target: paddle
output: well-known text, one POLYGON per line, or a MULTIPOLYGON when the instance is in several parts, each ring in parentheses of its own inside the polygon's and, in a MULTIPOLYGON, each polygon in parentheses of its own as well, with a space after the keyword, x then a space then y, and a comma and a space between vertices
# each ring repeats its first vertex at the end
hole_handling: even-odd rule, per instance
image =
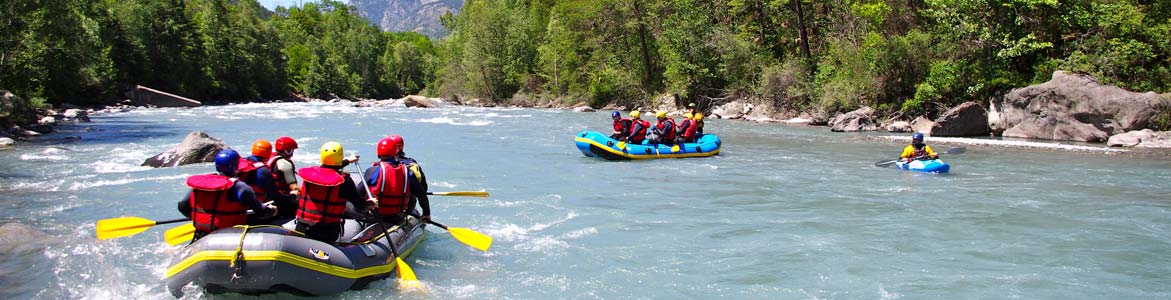
POLYGON ((96 224, 96 234, 98 239, 101 240, 135 235, 144 231, 156 225, 182 222, 189 220, 186 218, 162 221, 155 221, 139 217, 121 217, 99 220, 96 224))
POLYGON ((453 191, 451 192, 427 192, 427 195, 448 196, 460 196, 481 197, 488 197, 489 193, 486 191, 453 191))
MULTIPOLYGON (((901 160, 901 158, 897 158, 895 159, 891 159, 879 161, 875 163, 875 167, 883 167, 891 165, 901 160)), ((938 154, 950 154, 948 155, 961 154, 966 152, 966 148, 960 147, 952 148, 938 154)), ((916 157, 913 159, 920 159, 926 157, 922 156, 920 157, 916 157)))
POLYGON ((196 230, 192 223, 189 223, 167 230, 164 235, 165 240, 169 245, 174 246, 183 243, 192 239, 196 230))
MULTIPOLYGON (((379 224, 383 229, 385 237, 394 257, 395 262, 397 266, 396 269, 400 279, 400 289, 418 288, 421 284, 418 281, 413 271, 406 262, 402 260, 396 246, 391 238, 389 229, 384 222, 379 221, 379 224)), ((362 170, 359 166, 355 165, 364 189, 370 190, 365 181, 365 177, 362 170)))
POLYGON ((428 219, 428 223, 435 225, 446 230, 457 240, 469 246, 486 252, 491 245, 492 241, 491 237, 467 228, 449 227, 428 219))

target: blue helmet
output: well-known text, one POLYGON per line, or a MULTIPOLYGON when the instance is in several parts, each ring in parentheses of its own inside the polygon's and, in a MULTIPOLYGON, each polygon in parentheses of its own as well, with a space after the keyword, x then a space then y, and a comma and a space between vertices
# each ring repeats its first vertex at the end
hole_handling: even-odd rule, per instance
POLYGON ((921 133, 914 133, 912 136, 912 140, 915 141, 921 141, 924 139, 924 135, 921 133))
POLYGON ((216 171, 226 176, 235 176, 238 169, 238 165, 240 157, 236 151, 231 149, 223 149, 216 155, 215 162, 216 171))
POLYGON ((613 111, 611 114, 612 117, 615 118, 620 117, 621 115, 619 111, 613 111))

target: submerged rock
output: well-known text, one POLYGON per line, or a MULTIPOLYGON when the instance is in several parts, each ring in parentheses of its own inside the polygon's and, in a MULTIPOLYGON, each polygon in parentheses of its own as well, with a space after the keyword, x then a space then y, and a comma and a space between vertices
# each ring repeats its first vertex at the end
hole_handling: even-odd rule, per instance
POLYGON ((197 131, 189 133, 180 144, 164 152, 147 159, 140 165, 145 166, 149 166, 157 168, 162 167, 169 167, 214 161, 215 155, 221 150, 229 148, 222 140, 211 137, 206 133, 201 131, 197 131))
POLYGON ((1171 100, 1152 92, 1136 93, 1118 87, 1101 84, 1093 77, 1056 71, 1049 82, 1013 90, 1002 98, 990 101, 988 121, 992 131, 1007 137, 1013 137, 1092 142, 1104 142, 1112 135, 1147 128, 1155 119, 1159 113, 1171 108, 1171 100))
POLYGON ((989 131, 987 111, 976 102, 965 102, 947 111, 935 120, 935 124, 931 128, 931 136, 938 136, 955 137, 972 136, 980 136, 987 135, 989 131))

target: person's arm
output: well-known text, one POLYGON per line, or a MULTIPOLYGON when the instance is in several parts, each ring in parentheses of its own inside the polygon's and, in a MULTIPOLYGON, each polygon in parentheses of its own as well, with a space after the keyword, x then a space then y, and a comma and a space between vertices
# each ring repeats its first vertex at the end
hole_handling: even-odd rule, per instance
POLYGON ((428 188, 426 181, 425 175, 422 170, 417 164, 410 164, 408 173, 410 188, 414 197, 416 198, 419 205, 422 209, 422 214, 425 219, 424 221, 429 220, 431 213, 429 205, 429 197, 427 196, 428 188))
POLYGON ((299 194, 299 187, 295 171, 291 162, 287 160, 283 159, 277 159, 276 166, 282 174, 284 183, 287 183, 293 195, 299 194))
POLYGON ((933 159, 937 159, 939 155, 934 151, 933 150, 930 146, 924 145, 924 147, 925 151, 929 157, 933 159))
POLYGON ((342 173, 344 180, 343 184, 339 187, 339 197, 345 199, 352 204, 356 210, 361 211, 371 208, 376 203, 364 197, 364 194, 359 192, 352 178, 348 174, 342 173))
POLYGON ((268 200, 273 201, 286 201, 286 198, 293 198, 279 193, 277 187, 270 170, 267 168, 262 167, 257 170, 255 179, 259 186, 263 189, 268 200))
POLYGON ((241 181, 237 181, 233 187, 232 195, 234 195, 235 200, 243 204, 253 211, 256 214, 262 216, 269 216, 274 215, 275 211, 274 211, 256 199, 254 191, 245 183, 241 181))
POLYGON ((367 187, 371 187, 377 184, 380 177, 381 168, 377 165, 366 168, 364 173, 366 177, 364 179, 367 187))
POLYGON ((180 213, 189 219, 191 218, 192 207, 191 204, 191 193, 190 191, 185 194, 183 199, 178 203, 177 208, 180 213))

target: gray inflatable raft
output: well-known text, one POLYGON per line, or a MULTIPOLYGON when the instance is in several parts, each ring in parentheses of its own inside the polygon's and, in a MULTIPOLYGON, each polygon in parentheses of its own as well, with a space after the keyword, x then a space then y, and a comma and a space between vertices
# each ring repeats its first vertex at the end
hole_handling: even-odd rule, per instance
MULTIPOLYGON (((332 295, 352 289, 361 289, 373 281, 387 278, 396 266, 381 225, 375 224, 362 229, 354 220, 347 220, 345 239, 350 242, 330 244, 302 237, 299 233, 279 226, 240 226, 215 231, 187 246, 178 253, 165 274, 165 281, 172 296, 182 297, 184 287, 191 283, 213 294, 231 292, 245 294, 260 294, 282 292, 306 296, 332 295)), ((401 256, 407 257, 426 236, 425 224, 410 216, 402 225, 390 227, 390 236, 401 256)))

